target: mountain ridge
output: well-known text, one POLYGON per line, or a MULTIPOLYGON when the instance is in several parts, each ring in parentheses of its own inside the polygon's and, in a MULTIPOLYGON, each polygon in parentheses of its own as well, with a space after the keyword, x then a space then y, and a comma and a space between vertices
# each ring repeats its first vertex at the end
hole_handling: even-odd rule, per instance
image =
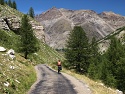
POLYGON ((65 48, 65 46, 66 40, 70 31, 72 31, 72 30, 75 25, 82 26, 82 27, 86 33, 90 41, 91 41, 92 37, 94 37, 98 40, 106 36, 117 29, 123 26, 125 26, 125 17, 118 14, 112 13, 114 12, 103 12, 99 14, 92 10, 70 10, 62 8, 58 9, 55 7, 54 7, 49 10, 35 17, 35 19, 43 25, 45 29, 45 40, 48 45, 56 49, 61 49, 65 48))

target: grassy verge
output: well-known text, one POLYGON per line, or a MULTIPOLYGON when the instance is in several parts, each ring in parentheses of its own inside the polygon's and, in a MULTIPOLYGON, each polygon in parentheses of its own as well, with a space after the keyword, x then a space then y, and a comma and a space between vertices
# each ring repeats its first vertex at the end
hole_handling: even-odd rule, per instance
POLYGON ((0 94, 24 94, 28 91, 31 86, 35 81, 36 80, 36 76, 35 71, 32 65, 31 66, 31 62, 29 62, 23 58, 18 55, 16 55, 16 59, 15 60, 11 60, 8 56, 5 55, 5 53, 1 53, 0 51, 0 61, 1 59, 0 64, 0 94))
POLYGON ((64 72, 75 77, 75 78, 80 80, 86 83, 87 83, 91 90, 92 90, 93 94, 117 94, 115 89, 112 89, 107 87, 102 83, 99 81, 96 82, 90 79, 84 75, 82 75, 75 73, 75 72, 64 69, 63 68, 63 72, 64 72))

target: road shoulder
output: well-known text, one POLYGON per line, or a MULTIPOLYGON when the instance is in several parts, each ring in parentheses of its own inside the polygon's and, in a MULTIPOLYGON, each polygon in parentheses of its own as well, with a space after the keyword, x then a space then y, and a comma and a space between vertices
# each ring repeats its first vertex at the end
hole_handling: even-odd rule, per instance
POLYGON ((76 89, 77 94, 92 94, 91 90, 89 89, 88 85, 75 78, 74 77, 69 75, 65 73, 62 73, 62 75, 64 75, 71 83, 74 87, 75 91, 76 89))

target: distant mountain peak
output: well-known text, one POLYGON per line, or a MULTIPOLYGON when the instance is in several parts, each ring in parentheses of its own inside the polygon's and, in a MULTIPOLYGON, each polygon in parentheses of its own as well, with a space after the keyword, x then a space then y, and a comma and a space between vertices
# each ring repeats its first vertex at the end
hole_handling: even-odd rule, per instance
POLYGON ((58 10, 54 5, 51 9, 57 9, 58 10))
POLYGON ((113 12, 103 12, 99 14, 97 13, 93 10, 71 10, 62 8, 58 9, 55 6, 44 13, 40 14, 40 16, 35 19, 45 26, 46 42, 46 43, 54 48, 64 48, 65 46, 65 42, 67 38, 70 31, 72 31, 73 27, 76 25, 78 25, 82 27, 86 33, 90 40, 91 42, 91 40, 94 36, 97 40, 102 38, 106 36, 120 27, 125 26, 125 17, 118 14, 116 14, 113 12))
POLYGON ((101 13, 100 12, 99 16, 104 19, 104 20, 109 22, 110 20, 110 24, 114 24, 115 21, 115 23, 116 27, 121 25, 122 27, 124 23, 123 21, 125 21, 125 17, 115 13, 111 11, 107 12, 108 11, 105 11, 101 13), (116 21, 117 21, 117 22, 116 23, 116 21), (116 25, 116 24, 117 24, 118 25, 116 25))
POLYGON ((105 16, 122 16, 111 11, 108 12, 106 11, 103 12, 99 14, 105 16))
POLYGON ((55 7, 52 7, 52 8, 45 12, 39 15, 38 17, 43 18, 39 20, 42 20, 40 21, 45 20, 49 20, 56 19, 62 16, 62 13, 59 11, 60 10, 55 7))

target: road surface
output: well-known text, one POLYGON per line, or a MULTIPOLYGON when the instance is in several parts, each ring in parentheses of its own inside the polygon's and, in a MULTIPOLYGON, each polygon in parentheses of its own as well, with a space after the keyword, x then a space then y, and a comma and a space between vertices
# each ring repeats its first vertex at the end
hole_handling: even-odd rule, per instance
POLYGON ((89 89, 85 86, 86 85, 78 81, 74 78, 71 78, 73 77, 63 73, 61 74, 59 74, 50 68, 43 64, 38 64, 40 65, 35 66, 35 68, 37 72, 37 80, 32 86, 28 93, 29 94, 91 94, 91 92, 92 91, 88 90, 89 89), (71 82, 75 82, 77 84, 79 84, 75 86, 75 84, 71 84, 71 82), (71 81, 66 78, 75 79, 71 81), (80 89, 78 90, 75 89, 80 89), (82 85, 80 85, 81 83, 82 85), (81 86, 83 85, 83 87, 81 86), (79 91, 81 92, 78 92, 79 91))
POLYGON ((35 89, 31 88, 33 89, 28 93, 31 94, 77 94, 73 88, 73 87, 70 83, 62 74, 58 74, 58 73, 52 70, 45 65, 41 65, 43 64, 39 65, 38 64, 37 68, 39 72, 38 76, 38 80, 34 88, 35 89))

